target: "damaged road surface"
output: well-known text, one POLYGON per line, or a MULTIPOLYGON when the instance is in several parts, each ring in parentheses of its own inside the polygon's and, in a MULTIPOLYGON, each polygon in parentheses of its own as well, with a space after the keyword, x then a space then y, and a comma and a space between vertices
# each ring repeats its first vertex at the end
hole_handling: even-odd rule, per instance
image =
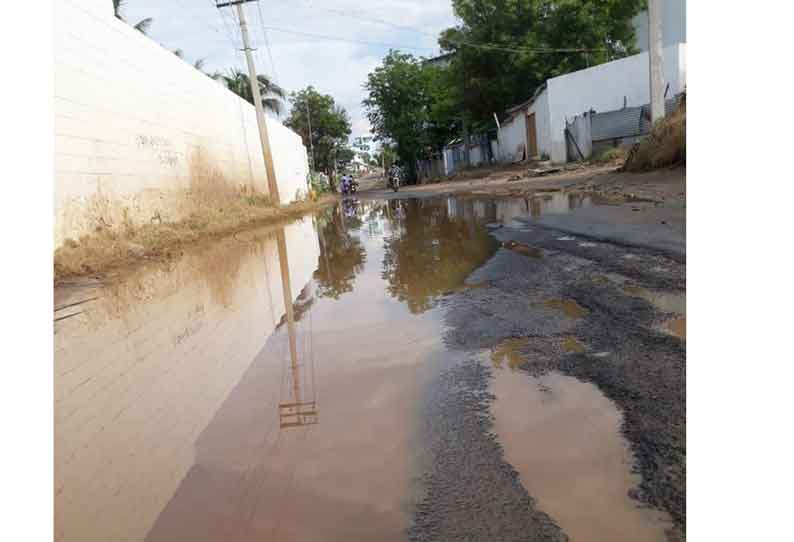
POLYGON ((56 540, 81 542, 127 540, 163 541, 360 540, 469 541, 660 541, 685 539, 685 261, 681 252, 598 237, 541 223, 518 199, 429 198, 349 202, 278 229, 248 232, 186 252, 182 257, 104 280, 58 287, 55 319, 56 540))

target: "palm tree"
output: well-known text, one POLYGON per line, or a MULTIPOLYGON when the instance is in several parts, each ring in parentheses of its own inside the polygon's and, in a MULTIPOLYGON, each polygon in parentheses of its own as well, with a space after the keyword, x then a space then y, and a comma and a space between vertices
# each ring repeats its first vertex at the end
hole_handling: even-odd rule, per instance
MULTIPOLYGON (((266 75, 258 75, 257 77, 262 97, 262 104, 265 109, 272 111, 279 115, 282 112, 283 104, 282 100, 286 97, 286 92, 280 86, 273 82, 266 75)), ((249 76, 242 72, 236 69, 231 69, 227 75, 221 76, 226 84, 227 88, 250 103, 254 104, 249 76)))
MULTIPOLYGON (((152 17, 148 17, 131 26, 137 30, 146 35, 154 19, 152 17)), ((114 11, 115 17, 122 21, 127 22, 123 15, 123 10, 126 0, 113 0, 114 11)))

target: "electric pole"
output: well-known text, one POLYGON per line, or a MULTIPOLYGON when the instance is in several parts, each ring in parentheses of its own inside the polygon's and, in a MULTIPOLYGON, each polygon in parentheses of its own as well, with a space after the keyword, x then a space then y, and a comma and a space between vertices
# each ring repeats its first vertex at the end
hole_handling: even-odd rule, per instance
POLYGON ((665 116, 664 97, 663 47, 661 0, 648 0, 648 7, 649 71, 651 122, 654 123, 665 116))
POLYGON ((256 111, 256 115, 267 178, 269 195, 274 205, 280 205, 280 199, 267 128, 266 120, 255 66, 251 48, 247 25, 242 4, 255 0, 242 0, 220 1, 216 0, 216 7, 235 6, 237 12, 247 64, 252 94, 256 111))
POLYGON ((307 97, 306 106, 308 129, 308 137, 310 145, 310 149, 312 161, 311 165, 313 170, 316 170, 314 150, 313 147, 313 142, 311 124, 310 110, 309 99, 308 94, 307 97))

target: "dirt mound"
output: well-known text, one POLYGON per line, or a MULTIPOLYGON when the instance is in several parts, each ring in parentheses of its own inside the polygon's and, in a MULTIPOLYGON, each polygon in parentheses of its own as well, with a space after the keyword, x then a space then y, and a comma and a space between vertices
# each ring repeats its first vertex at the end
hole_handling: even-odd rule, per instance
POLYGON ((683 94, 676 110, 673 114, 656 123, 647 138, 633 147, 627 159, 624 167, 625 171, 643 171, 676 165, 682 165, 686 163, 686 94, 683 94))

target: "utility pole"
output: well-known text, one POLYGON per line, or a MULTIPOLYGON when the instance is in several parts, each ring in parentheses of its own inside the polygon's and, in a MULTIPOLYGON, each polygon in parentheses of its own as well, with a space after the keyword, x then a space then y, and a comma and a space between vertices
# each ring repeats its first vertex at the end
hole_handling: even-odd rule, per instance
POLYGON ((247 64, 251 88, 256 114, 268 184, 268 189, 271 200, 275 205, 280 205, 280 199, 267 128, 259 84, 251 49, 247 25, 242 4, 255 0, 242 0, 220 1, 216 0, 216 7, 235 6, 239 21, 247 64))
POLYGON ((311 122, 310 111, 309 98, 307 95, 306 107, 308 127, 308 137, 310 145, 310 149, 312 160, 312 169, 316 169, 314 152, 313 145, 311 122))
POLYGON ((651 122, 654 123, 665 116, 664 99, 663 45, 662 28, 661 0, 648 0, 648 7, 649 71, 651 122))

